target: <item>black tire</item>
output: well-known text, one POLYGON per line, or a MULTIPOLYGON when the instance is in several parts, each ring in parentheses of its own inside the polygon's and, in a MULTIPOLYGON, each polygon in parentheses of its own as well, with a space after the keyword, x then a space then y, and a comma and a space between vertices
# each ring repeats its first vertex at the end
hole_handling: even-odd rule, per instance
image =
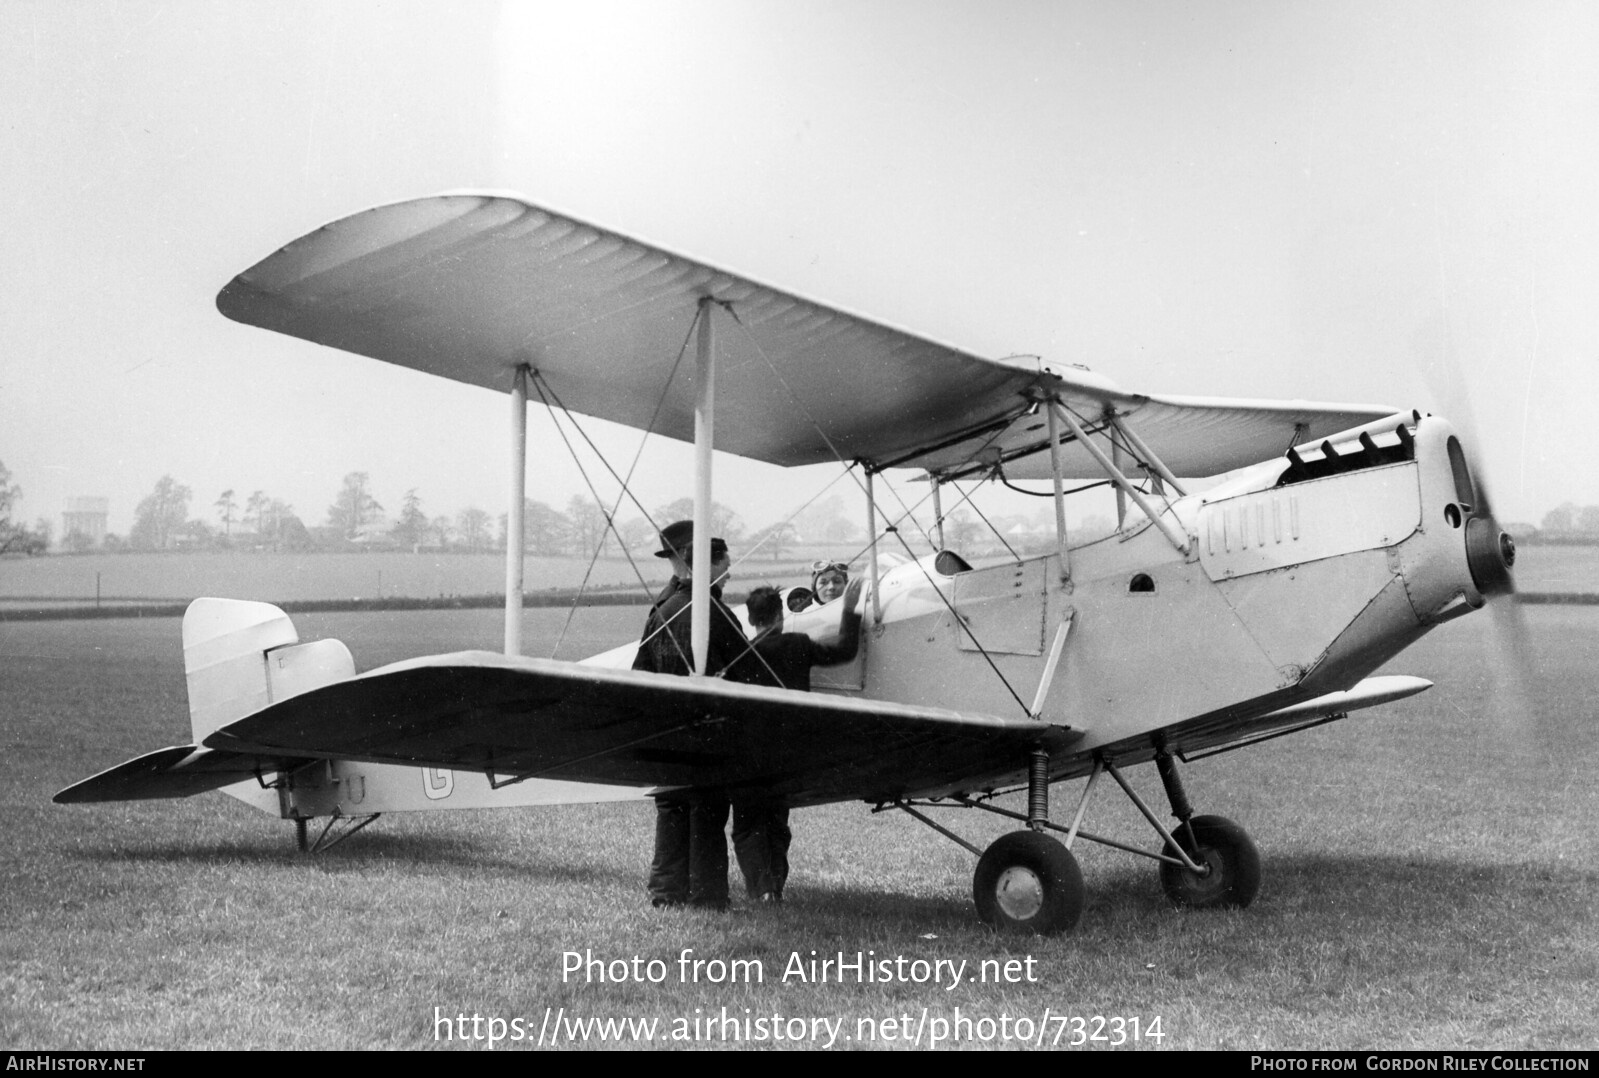
POLYGON ((1004 835, 991 844, 980 859, 974 875, 973 892, 980 919, 1004 932, 1045 935, 1072 929, 1080 919, 1084 903, 1084 888, 1081 873, 1073 855, 1056 839, 1031 831, 1018 831, 1004 835))
POLYGON ((1162 887, 1169 899, 1178 906, 1198 909, 1247 907, 1258 894, 1261 877, 1259 854, 1251 839, 1241 827, 1220 816, 1199 816, 1191 819, 1192 839, 1181 825, 1172 834, 1196 862, 1210 867, 1210 872, 1202 877, 1182 866, 1161 862, 1159 870, 1162 887))

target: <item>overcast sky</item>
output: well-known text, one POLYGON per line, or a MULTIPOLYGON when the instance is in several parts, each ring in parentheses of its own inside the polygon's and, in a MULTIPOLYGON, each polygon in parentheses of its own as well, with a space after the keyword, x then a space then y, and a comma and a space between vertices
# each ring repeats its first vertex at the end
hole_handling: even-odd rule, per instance
MULTIPOLYGON (((9 215, 0 267, 0 457, 24 492, 23 515, 55 519, 70 495, 109 496, 113 531, 127 532, 136 502, 167 472, 193 489, 198 517, 223 490, 265 491, 320 524, 345 472, 365 471, 391 514, 414 486, 431 514, 506 506, 506 398, 235 324, 216 313, 214 295, 236 273, 314 227, 377 203, 460 188, 502 188, 776 285, 991 357, 1023 352, 1092 367, 1130 390, 1368 402, 1472 415, 1502 519, 1536 521, 1559 502, 1599 503, 1592 414, 1599 399, 1599 5, 1583 2, 1161 3, 701 2, 511 4, 419 2, 5 2, 0 4, 0 192, 9 215)), ((796 509, 833 476, 726 461, 715 492, 756 528, 796 509)), ((529 496, 560 506, 585 488, 544 418, 535 415, 529 496)), ((665 446, 647 453, 639 495, 651 507, 690 493, 688 452, 665 446)), ((625 462, 638 436, 612 427, 601 441, 625 462)))

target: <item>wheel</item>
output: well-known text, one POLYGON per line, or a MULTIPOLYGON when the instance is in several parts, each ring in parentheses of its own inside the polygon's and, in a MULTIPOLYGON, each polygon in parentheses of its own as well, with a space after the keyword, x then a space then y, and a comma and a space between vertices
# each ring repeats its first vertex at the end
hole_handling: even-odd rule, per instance
POLYGON ((1031 831, 1018 831, 1004 835, 991 844, 980 859, 974 875, 973 892, 980 919, 1004 932, 1047 934, 1073 929, 1080 919, 1084 898, 1083 878, 1073 855, 1056 839, 1031 831))
POLYGON ((1227 819, 1217 816, 1200 816, 1190 819, 1193 841, 1182 826, 1174 830, 1173 835, 1196 862, 1208 866, 1211 871, 1203 877, 1179 865, 1161 862, 1159 870, 1162 888, 1175 905, 1194 908, 1247 907, 1257 895, 1260 884, 1260 865, 1258 851, 1245 831, 1227 819))

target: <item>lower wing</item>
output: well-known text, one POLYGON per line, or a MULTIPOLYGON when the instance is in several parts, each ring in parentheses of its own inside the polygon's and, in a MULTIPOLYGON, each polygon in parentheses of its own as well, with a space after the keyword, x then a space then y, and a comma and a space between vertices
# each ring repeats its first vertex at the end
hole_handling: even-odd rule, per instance
POLYGON ((247 755, 348 759, 480 771, 504 780, 542 778, 661 787, 716 787, 758 790, 799 805, 844 800, 876 801, 949 788, 984 789, 985 780, 1016 774, 1036 746, 1057 752, 1082 735, 1049 723, 729 683, 717 679, 678 677, 479 652, 466 652, 407 661, 299 695, 220 728, 204 740, 211 749, 247 755))

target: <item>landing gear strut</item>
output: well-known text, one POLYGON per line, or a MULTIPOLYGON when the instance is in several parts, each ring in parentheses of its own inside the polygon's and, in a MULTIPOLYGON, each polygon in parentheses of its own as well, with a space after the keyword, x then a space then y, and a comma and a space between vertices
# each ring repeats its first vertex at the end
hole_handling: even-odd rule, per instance
POLYGON ((1243 828, 1220 816, 1194 816, 1171 753, 1161 748, 1154 758, 1175 817, 1181 822, 1164 849, 1168 856, 1178 856, 1177 846, 1203 871, 1196 871, 1181 863, 1163 859, 1158 868, 1163 891, 1175 905, 1193 908, 1247 907, 1258 893, 1260 882, 1259 853, 1243 828))
POLYGON ((1080 919, 1084 902, 1084 887, 1081 872, 1072 853, 1061 842, 1043 833, 1048 824, 1049 757, 1046 750, 1034 750, 1029 773, 1028 830, 1007 833, 989 846, 980 859, 974 874, 973 893, 980 919, 1004 932, 1049 934, 1074 928, 1080 919))
POLYGON ((1049 754, 1041 748, 1032 753, 1026 815, 988 802, 989 798, 959 794, 927 801, 898 800, 879 803, 873 811, 897 808, 980 856, 973 882, 973 895, 981 920, 1005 932, 1049 934, 1073 929, 1080 919, 1084 903, 1084 884, 1070 845, 1079 838, 1158 861, 1162 889, 1176 905, 1192 908, 1245 907, 1255 898, 1260 886, 1260 861, 1256 848, 1242 828, 1219 816, 1194 816, 1172 755, 1161 745, 1154 758, 1178 825, 1169 830, 1107 757, 1096 757, 1070 827, 1059 826, 1048 819, 1049 754), (1111 776, 1159 835, 1160 853, 1085 831, 1080 826, 1097 781, 1104 773, 1111 776), (983 851, 918 810, 942 806, 976 809, 1026 823, 1028 829, 1005 834, 983 851), (1046 829, 1066 835, 1064 844, 1044 833, 1046 829))

